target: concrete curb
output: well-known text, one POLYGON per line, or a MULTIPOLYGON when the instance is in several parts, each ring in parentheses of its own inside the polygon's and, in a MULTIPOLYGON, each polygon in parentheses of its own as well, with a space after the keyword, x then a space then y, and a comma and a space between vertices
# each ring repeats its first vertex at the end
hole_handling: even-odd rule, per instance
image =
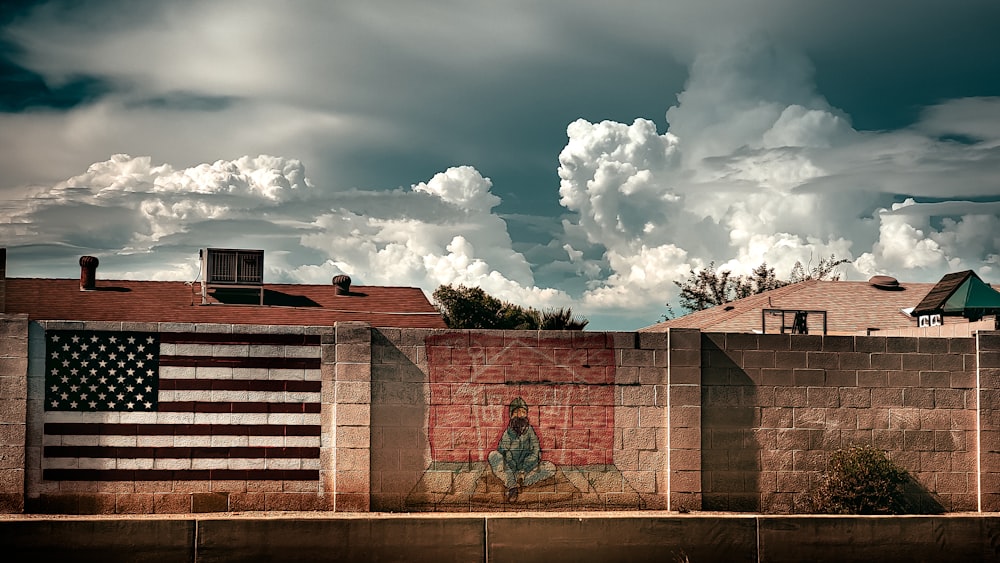
POLYGON ((333 515, 292 513, 281 515, 240 514, 184 515, 161 517, 80 517, 21 515, 0 519, 0 538, 5 562, 66 559, 77 561, 225 562, 230 561, 465 561, 544 563, 591 561, 745 562, 946 561, 1000 561, 1000 514, 966 514, 931 516, 783 516, 698 513, 686 515, 662 513, 401 514, 333 515))

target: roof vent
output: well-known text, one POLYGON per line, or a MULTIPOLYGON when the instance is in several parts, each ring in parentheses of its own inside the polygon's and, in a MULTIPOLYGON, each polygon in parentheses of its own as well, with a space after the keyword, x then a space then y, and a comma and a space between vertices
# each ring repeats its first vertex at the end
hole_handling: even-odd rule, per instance
POLYGON ((877 275, 869 278, 869 284, 878 289, 888 291, 900 291, 906 289, 899 284, 898 280, 892 277, 883 275, 877 275))
POLYGON ((337 275, 332 278, 332 284, 336 286, 335 295, 350 295, 351 278, 346 275, 337 275))
POLYGON ((96 270, 99 265, 99 258, 92 256, 83 256, 78 260, 81 267, 80 282, 80 291, 91 291, 96 289, 96 270))

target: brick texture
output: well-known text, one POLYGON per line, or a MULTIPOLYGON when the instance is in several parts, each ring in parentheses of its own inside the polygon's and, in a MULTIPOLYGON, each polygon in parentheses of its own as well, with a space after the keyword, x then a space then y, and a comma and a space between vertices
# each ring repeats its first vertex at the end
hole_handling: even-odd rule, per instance
MULTIPOLYGON (((429 418, 431 459, 436 462, 483 462, 495 447, 509 420, 509 403, 519 396, 529 404, 529 418, 538 437, 546 459, 558 465, 600 465, 613 463, 616 352, 603 334, 585 339, 575 338, 572 332, 543 334, 541 342, 536 332, 496 334, 487 331, 465 334, 447 333, 430 336, 426 342, 430 398, 429 418)), ((632 361, 642 361, 637 355, 632 361)))
MULTIPOLYGON (((26 511, 83 514, 136 514, 210 512, 236 510, 331 510, 335 509, 336 433, 336 336, 329 328, 294 326, 108 322, 70 322, 38 321, 24 324, 24 358, 17 364, 21 382, 27 380, 26 393, 0 380, 0 394, 20 397, 21 412, 15 416, 21 421, 20 431, 13 425, 0 424, 0 435, 6 445, 20 440, 23 460, 19 486, 26 511), (137 426, 148 424, 190 424, 194 429, 215 424, 254 427, 271 414, 249 413, 103 413, 106 423, 137 427, 130 433, 89 436, 63 436, 43 433, 45 422, 78 420, 77 413, 45 412, 40 401, 44 393, 45 329, 121 330, 252 335, 312 335, 320 345, 308 351, 274 344, 252 345, 257 356, 297 358, 329 351, 320 361, 320 414, 322 437, 299 435, 212 435, 210 448, 191 445, 198 435, 144 435, 137 426), (47 468, 120 471, 119 475, 97 475, 94 480, 46 480, 43 476, 42 449, 49 446, 87 447, 98 446, 131 450, 109 458, 47 459, 47 468), (321 444, 319 459, 270 458, 256 461, 234 450, 228 461, 228 469, 208 469, 202 462, 215 465, 218 461, 193 454, 197 450, 234 448, 252 450, 273 446, 314 451, 317 442, 321 444), (321 478, 300 480, 301 476, 282 477, 281 471, 318 470, 321 478), (141 480, 113 479, 141 470, 160 471, 156 476, 142 475, 141 480), (173 480, 174 471, 199 470, 205 478, 184 476, 184 480, 173 480), (173 451, 163 458, 149 454, 162 447, 173 451), (188 451, 191 458, 178 454, 188 451), (125 414, 134 416, 127 423, 125 414)), ((364 405, 351 404, 344 414, 348 440, 360 443, 368 428, 364 405)), ((249 346, 217 345, 218 353, 238 355, 249 346)), ((197 353, 180 350, 189 344, 162 344, 160 353, 197 353)), ((303 370, 288 370, 277 377, 307 377, 303 370)), ((0 465, 0 488, 11 482, 0 465)), ((198 379, 196 368, 183 368, 189 379, 198 379)), ((349 370, 351 383, 357 383, 361 371, 349 370)), ((289 416, 292 423, 317 414, 289 416)), ((250 379, 269 374, 248 370, 250 379)), ((0 451, 0 459, 10 454, 8 445, 0 451)), ((10 502, 10 496, 0 495, 0 503, 10 502)), ((11 334, 4 334, 5 345, 9 346, 11 334)))
POLYGON ((780 513, 807 510, 809 491, 819 483, 831 451, 856 445, 871 445, 884 450, 910 473, 926 492, 916 492, 914 501, 948 510, 968 510, 976 508, 975 472, 974 375, 964 357, 973 343, 944 339, 790 336, 787 343, 753 335, 703 334, 702 410, 703 414, 701 479, 704 509, 780 513))
POLYGON ((669 442, 667 452, 669 459, 669 509, 697 510, 701 508, 703 491, 701 478, 702 464, 701 450, 702 418, 702 386, 701 375, 702 341, 700 331, 688 329, 672 329, 667 333, 669 354, 668 371, 669 414, 668 423, 669 442))
POLYGON ((980 402, 981 454, 982 510, 993 512, 1000 510, 1000 331, 980 332, 976 340, 979 359, 980 402))
POLYGON ((315 504, 326 506, 332 503, 332 509, 341 512, 369 511, 370 504, 371 400, 372 330, 366 322, 342 322, 336 324, 332 346, 324 346, 323 363, 331 362, 327 352, 333 348, 333 363, 335 367, 332 380, 327 380, 329 369, 323 373, 324 386, 333 385, 334 402, 323 405, 324 451, 320 482, 323 492, 331 494, 332 499, 325 498, 320 502, 314 498, 308 499, 302 495, 265 495, 265 510, 303 510, 315 504), (346 377, 342 382, 338 377, 342 375, 346 377))
MULTIPOLYGON (((21 513, 25 507, 24 493, 26 458, 26 410, 28 394, 27 381, 28 349, 28 321, 24 316, 0 314, 0 438, 0 513, 21 513)), ((0 273, 0 280, 5 278, 0 273)))
MULTIPOLYGON (((42 433, 43 347, 35 346, 34 324, 18 317, 0 315, 0 512, 122 513, 126 514, 245 510, 408 510, 627 509, 714 510, 786 513, 806 511, 809 492, 818 484, 832 450, 867 443, 884 450, 916 480, 915 501, 950 511, 1000 511, 1000 331, 982 331, 970 338, 723 334, 703 334, 690 328, 661 333, 610 333, 373 328, 359 323, 341 323, 332 329, 297 327, 321 335, 321 441, 318 482, 245 478, 170 481, 169 470, 192 467, 193 460, 151 460, 151 468, 166 470, 164 481, 45 481, 41 479, 42 449, 54 443, 42 433), (476 495, 489 497, 495 485, 484 464, 508 423, 508 404, 516 397, 524 398, 545 459, 558 465, 562 481, 518 505, 488 504, 476 495), (464 505, 453 501, 459 490, 471 491, 464 505)), ((172 330, 191 332, 266 331, 266 326, 48 323, 49 328, 172 330)), ((118 447, 160 447, 151 437, 124 437, 118 447)))

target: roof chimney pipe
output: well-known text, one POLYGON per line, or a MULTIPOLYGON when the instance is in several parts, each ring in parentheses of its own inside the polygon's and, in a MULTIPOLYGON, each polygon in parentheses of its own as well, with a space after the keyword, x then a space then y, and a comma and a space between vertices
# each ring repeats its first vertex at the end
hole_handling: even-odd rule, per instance
POLYGON ((337 275, 332 278, 332 282, 335 287, 335 295, 350 295, 351 278, 346 275, 337 275))
POLYGON ((93 291, 96 287, 96 271, 99 264, 99 258, 92 256, 82 256, 79 261, 81 267, 80 282, 80 291, 93 291))

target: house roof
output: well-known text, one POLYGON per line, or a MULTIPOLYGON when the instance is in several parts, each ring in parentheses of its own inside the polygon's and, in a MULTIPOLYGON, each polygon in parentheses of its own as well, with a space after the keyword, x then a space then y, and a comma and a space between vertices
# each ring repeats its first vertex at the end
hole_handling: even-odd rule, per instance
POLYGON ((99 280, 94 291, 81 291, 79 279, 6 278, 6 314, 26 314, 32 320, 58 320, 254 324, 330 326, 339 321, 364 321, 376 327, 447 328, 442 317, 419 288, 405 287, 352 286, 348 295, 337 295, 333 285, 264 284, 264 306, 259 305, 259 294, 238 293, 231 290, 218 292, 208 305, 201 305, 200 284, 164 281, 99 280))
MULTIPOLYGON (((808 280, 693 313, 641 329, 643 331, 665 331, 670 328, 695 328, 712 332, 760 332, 762 328, 762 313, 764 309, 826 311, 827 334, 855 334, 871 329, 888 330, 915 327, 916 320, 902 311, 916 306, 936 285, 931 283, 900 283, 896 286, 881 289, 869 282, 808 280)), ((821 315, 809 313, 810 332, 814 332, 814 324, 821 315)), ((781 326, 768 320, 768 332, 779 332, 781 326)))
POLYGON ((915 307, 914 314, 925 314, 940 313, 954 315, 962 315, 968 310, 984 310, 995 311, 1000 310, 1000 293, 995 290, 984 282, 971 270, 947 274, 937 283, 920 303, 915 307))

